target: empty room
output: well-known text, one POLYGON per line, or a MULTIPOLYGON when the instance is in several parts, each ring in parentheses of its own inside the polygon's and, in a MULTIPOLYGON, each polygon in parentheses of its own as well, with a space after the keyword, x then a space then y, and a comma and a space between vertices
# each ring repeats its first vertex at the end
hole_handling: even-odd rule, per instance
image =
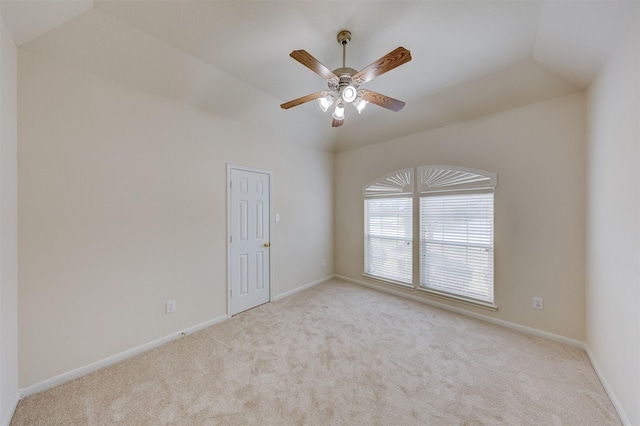
POLYGON ((452 425, 640 425, 640 2, 633 0, 430 1, 0 0, 0 425, 200 424, 257 425, 452 425))

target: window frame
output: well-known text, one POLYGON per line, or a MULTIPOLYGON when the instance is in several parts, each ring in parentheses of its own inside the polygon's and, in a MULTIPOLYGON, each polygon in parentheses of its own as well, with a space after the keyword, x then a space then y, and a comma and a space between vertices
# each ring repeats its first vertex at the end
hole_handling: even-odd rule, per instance
MULTIPOLYGON (((420 260, 418 282, 418 290, 461 299, 489 306, 494 306, 494 202, 494 191, 486 190, 467 190, 452 192, 420 193, 420 242, 420 260), (458 218, 445 216, 446 227, 439 229, 431 239, 425 238, 425 220, 428 215, 424 209, 426 204, 434 200, 442 206, 433 205, 435 214, 440 210, 457 209, 458 218), (430 266, 441 272, 433 272, 433 282, 427 282, 425 274, 430 266), (475 214, 464 204, 475 203, 481 209, 475 214), (427 263, 424 259, 430 254, 436 257, 436 261, 427 263), (450 277, 449 282, 438 285, 445 277, 450 277), (443 251, 441 255, 437 255, 438 247, 443 251), (426 250, 430 245, 436 250, 426 250), (471 236, 476 241, 468 241, 471 236), (476 290, 472 290, 474 281, 476 290), (468 275, 464 279, 460 276, 468 275)), ((436 220, 436 225, 443 225, 436 220)))
POLYGON ((497 185, 497 174, 490 172, 463 167, 431 165, 401 170, 391 173, 364 186, 363 191, 363 212, 365 225, 364 242, 366 252, 367 243, 367 214, 365 206, 367 198, 390 197, 412 197, 412 263, 411 284, 367 273, 366 258, 363 263, 363 277, 390 284, 399 285, 404 288, 465 304, 495 311, 498 307, 495 303, 495 228, 494 224, 495 210, 495 189, 497 185), (484 300, 421 286, 422 235, 421 210, 422 198, 426 196, 439 195, 472 194, 479 193, 491 193, 491 300, 484 300))
MULTIPOLYGON (((363 190, 364 199, 363 204, 363 208, 365 216, 364 225, 364 249, 363 276, 372 279, 412 288, 414 284, 415 271, 414 266, 414 254, 415 228, 414 213, 415 209, 414 184, 414 176, 415 172, 413 168, 396 171, 366 185, 363 190), (408 261, 410 264, 410 278, 408 282, 401 280, 396 280, 386 277, 382 273, 378 274, 371 271, 371 263, 374 257, 370 253, 371 236, 369 227, 370 223, 367 219, 367 200, 381 200, 383 199, 390 200, 397 199, 410 200, 410 217, 411 235, 409 244, 411 247, 411 255, 408 261)), ((396 235, 395 239, 398 241, 405 239, 396 235)), ((391 236, 388 238, 392 239, 395 237, 391 236)), ((400 258, 395 258, 395 260, 400 260, 400 258)))
MULTIPOLYGON (((413 205, 414 201, 412 196, 385 196, 385 197, 365 198, 365 216, 370 211, 369 202, 377 202, 385 200, 394 201, 399 200, 403 201, 395 203, 398 207, 405 207, 410 215, 400 212, 392 216, 375 216, 374 219, 386 220, 392 222, 405 222, 405 226, 398 224, 398 229, 402 228, 400 232, 390 232, 385 235, 384 231, 373 233, 371 229, 372 220, 365 220, 365 267, 364 275, 373 279, 391 282, 400 285, 413 287, 414 271, 413 265, 414 259, 413 251, 414 241, 413 205), (374 254, 375 248, 372 242, 378 240, 377 247, 386 246, 384 257, 374 254), (385 268, 381 266, 386 263, 391 264, 385 268), (409 229, 405 230, 407 220, 409 229), (393 252, 389 254, 385 254, 389 251, 393 252), (394 275, 398 279, 392 279, 394 275), (411 254, 406 256, 407 251, 411 254), (408 279, 400 279, 406 277, 408 279)), ((385 206, 374 206, 381 210, 385 206)))

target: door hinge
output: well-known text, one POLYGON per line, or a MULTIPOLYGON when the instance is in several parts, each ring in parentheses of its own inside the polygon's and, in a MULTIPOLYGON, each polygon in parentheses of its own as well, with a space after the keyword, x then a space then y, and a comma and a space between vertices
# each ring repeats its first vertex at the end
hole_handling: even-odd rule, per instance
POLYGON ((232 236, 230 236, 230 243, 234 242, 232 240, 232 236))
POLYGON ((230 189, 232 189, 232 181, 230 181, 229 184, 230 189))

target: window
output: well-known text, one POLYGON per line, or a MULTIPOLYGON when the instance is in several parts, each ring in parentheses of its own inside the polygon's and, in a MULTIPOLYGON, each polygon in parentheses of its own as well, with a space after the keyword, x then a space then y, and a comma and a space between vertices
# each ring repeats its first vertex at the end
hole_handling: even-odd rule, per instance
POLYGON ((449 166, 427 166, 393 173, 365 187, 365 276, 411 286, 416 289, 494 308, 493 275, 494 248, 493 243, 493 201, 494 189, 497 185, 497 176, 491 173, 449 166), (414 262, 418 264, 418 276, 414 278, 413 269, 414 262), (419 249, 414 251, 414 241, 419 243, 419 249), (411 183, 415 176, 417 184, 411 183))
POLYGON ((490 303, 493 302, 493 192, 467 194, 462 192, 442 195, 436 194, 422 195, 420 199, 420 225, 421 229, 420 256, 420 287, 490 303))
POLYGON ((413 274, 413 197, 412 170, 404 170, 385 177, 365 189, 365 275, 398 283, 411 285, 413 274))

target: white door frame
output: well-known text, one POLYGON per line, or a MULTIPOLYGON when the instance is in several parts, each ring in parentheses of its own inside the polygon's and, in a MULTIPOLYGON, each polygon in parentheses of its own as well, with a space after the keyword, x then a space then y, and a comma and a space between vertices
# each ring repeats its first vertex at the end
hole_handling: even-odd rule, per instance
POLYGON ((231 246, 230 242, 232 233, 231 214, 231 192, 230 187, 232 180, 231 175, 233 170, 237 170, 267 174, 269 177, 269 234, 268 239, 270 243, 269 266, 269 302, 273 302, 272 295, 272 287, 273 264, 272 259, 274 235, 273 228, 273 218, 272 187, 273 185, 272 172, 268 170, 238 165, 227 163, 227 181, 226 185, 227 195, 227 259, 227 317, 231 319, 231 290, 232 286, 231 277, 231 246))

